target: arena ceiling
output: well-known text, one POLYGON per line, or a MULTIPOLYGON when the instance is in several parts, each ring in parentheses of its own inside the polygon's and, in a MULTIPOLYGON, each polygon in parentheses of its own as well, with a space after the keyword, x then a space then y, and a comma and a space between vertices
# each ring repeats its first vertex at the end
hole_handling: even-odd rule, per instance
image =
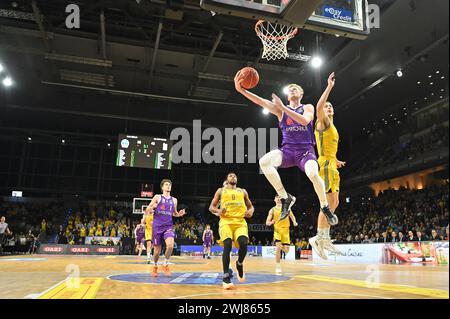
POLYGON ((193 119, 202 119, 204 125, 222 127, 264 127, 276 125, 274 119, 266 117, 234 90, 232 79, 237 70, 250 64, 260 71, 261 82, 255 92, 269 98, 271 91, 280 94, 283 85, 294 82, 301 84, 306 90, 305 102, 315 103, 325 85, 328 74, 334 70, 337 74, 337 85, 332 97, 343 136, 359 136, 363 129, 383 115, 405 107, 412 110, 428 96, 448 95, 448 5, 448 0, 423 1, 411 0, 384 0, 368 1, 381 7, 381 29, 374 29, 367 40, 354 40, 302 30, 289 44, 290 52, 311 55, 320 54, 326 62, 321 70, 312 69, 308 64, 294 60, 269 63, 260 59, 261 45, 253 30, 254 21, 216 15, 201 9, 198 0, 173 1, 149 0, 69 1, 81 6, 81 30, 67 29, 65 7, 70 2, 61 0, 13 1, 7 0, 0 3, 0 61, 14 79, 15 85, 7 90, 1 90, 0 127, 9 134, 30 130, 46 132, 76 132, 86 134, 108 134, 112 137, 121 132, 160 135, 175 126, 189 126, 193 119), (401 68, 404 74, 400 79, 394 74, 401 68))

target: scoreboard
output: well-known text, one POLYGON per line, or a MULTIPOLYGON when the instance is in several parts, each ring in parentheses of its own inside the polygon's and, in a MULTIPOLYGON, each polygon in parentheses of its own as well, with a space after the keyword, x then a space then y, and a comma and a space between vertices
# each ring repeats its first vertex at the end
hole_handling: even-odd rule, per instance
POLYGON ((133 167, 159 169, 171 169, 172 164, 171 161, 171 152, 172 144, 171 140, 164 138, 141 136, 137 136, 121 134, 118 139, 118 151, 117 155, 116 166, 123 167, 133 167))

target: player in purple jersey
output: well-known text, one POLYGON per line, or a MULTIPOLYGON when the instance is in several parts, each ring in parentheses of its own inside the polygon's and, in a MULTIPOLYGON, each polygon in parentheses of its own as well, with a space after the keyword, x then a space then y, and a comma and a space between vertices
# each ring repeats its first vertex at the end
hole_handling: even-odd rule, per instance
POLYGON ((206 225, 206 228, 203 233, 203 237, 202 237, 204 245, 203 244, 204 248, 203 258, 207 257, 207 259, 211 259, 211 249, 212 245, 214 242, 214 237, 213 232, 211 229, 210 224, 206 225))
POLYGON ((315 141, 313 119, 314 121, 314 106, 310 104, 301 104, 304 93, 303 89, 298 85, 294 84, 288 85, 288 97, 289 105, 285 106, 279 97, 272 93, 272 101, 264 99, 248 91, 241 86, 244 79, 244 75, 238 72, 235 77, 234 81, 236 90, 248 99, 273 114, 278 118, 283 139, 281 149, 273 150, 262 157, 259 162, 262 171, 277 193, 281 198, 282 209, 281 213, 280 220, 287 218, 291 209, 295 202, 295 197, 287 193, 284 187, 277 169, 280 167, 287 168, 296 166, 305 173, 312 183, 320 202, 321 211, 323 212, 330 225, 336 225, 338 222, 337 216, 330 210, 327 199, 324 181, 319 174, 319 168, 315 148, 315 141))
POLYGON ((145 244, 144 246, 145 240, 145 226, 144 219, 142 219, 140 223, 137 226, 135 230, 136 245, 136 249, 138 252, 138 256, 141 256, 142 252, 145 248, 145 244))
POLYGON ((166 244, 165 259, 163 265, 163 271, 166 276, 171 276, 168 263, 173 251, 175 234, 173 228, 173 217, 183 217, 186 213, 184 209, 179 211, 177 209, 178 200, 170 195, 171 191, 172 183, 169 179, 163 179, 160 185, 162 191, 162 195, 155 195, 147 209, 148 212, 154 214, 153 225, 153 232, 152 239, 154 250, 154 265, 152 273, 152 277, 158 277, 158 261, 160 256, 163 240, 166 244))

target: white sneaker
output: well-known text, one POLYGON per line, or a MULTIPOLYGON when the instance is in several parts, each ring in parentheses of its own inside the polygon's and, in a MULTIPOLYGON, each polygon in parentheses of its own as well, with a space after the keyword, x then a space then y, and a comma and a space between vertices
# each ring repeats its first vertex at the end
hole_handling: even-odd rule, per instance
POLYGON ((277 265, 276 268, 275 273, 277 276, 281 276, 283 274, 281 266, 277 265))
POLYGON ((335 247, 330 239, 325 239, 320 241, 320 246, 329 251, 337 255, 342 255, 342 252, 340 251, 335 247))
POLYGON ((323 248, 320 244, 321 244, 319 240, 318 241, 317 236, 315 236, 309 239, 309 243, 314 250, 319 256, 321 258, 325 260, 328 260, 328 258, 323 248))

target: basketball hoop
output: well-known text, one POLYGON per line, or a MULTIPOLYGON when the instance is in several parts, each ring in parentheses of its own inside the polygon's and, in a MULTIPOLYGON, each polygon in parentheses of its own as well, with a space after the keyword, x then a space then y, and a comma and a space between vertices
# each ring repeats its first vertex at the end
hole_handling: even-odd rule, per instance
POLYGON ((263 20, 259 20, 255 25, 255 29, 256 33, 261 40, 264 48, 262 58, 269 60, 285 59, 289 57, 287 50, 287 42, 295 36, 299 29, 293 26, 288 26, 263 20))

